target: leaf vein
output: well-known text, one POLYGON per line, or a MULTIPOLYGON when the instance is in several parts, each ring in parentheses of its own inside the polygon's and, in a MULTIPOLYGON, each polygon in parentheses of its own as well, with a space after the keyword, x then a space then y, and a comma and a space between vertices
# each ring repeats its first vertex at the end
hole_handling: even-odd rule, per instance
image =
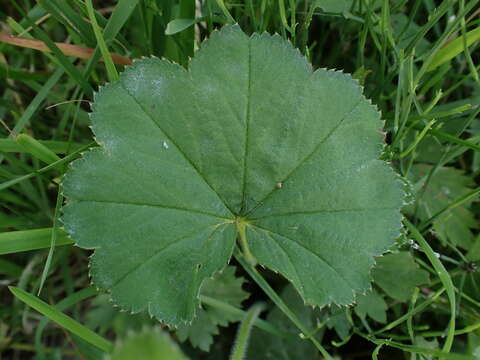
POLYGON ((244 154, 243 175, 242 198, 242 203, 240 212, 246 211, 246 191, 247 175, 248 157, 249 153, 248 149, 249 139, 249 128, 251 116, 251 106, 250 102, 251 94, 251 69, 252 65, 251 46, 251 41, 248 41, 248 62, 247 97, 245 113, 245 147, 244 154))
POLYGON ((209 225, 195 230, 179 237, 175 239, 156 251, 145 259, 142 259, 142 261, 136 264, 117 280, 115 282, 110 288, 114 288, 115 287, 133 273, 154 259, 154 258, 173 245, 178 244, 188 239, 192 236, 211 227, 215 228, 223 224, 215 224, 213 225, 209 225))
POLYGON ((295 211, 283 213, 275 214, 271 214, 255 218, 250 218, 250 220, 259 220, 267 218, 284 216, 299 215, 305 214, 304 215, 324 213, 330 213, 353 212, 373 211, 380 210, 398 210, 398 208, 386 207, 381 207, 377 208, 362 208, 340 209, 322 209, 307 211, 309 210, 303 211, 295 211))
MULTIPOLYGON (((353 289, 355 289, 355 288, 349 280, 344 275, 322 256, 300 242, 287 236, 281 234, 277 232, 261 227, 257 225, 252 225, 252 224, 249 226, 253 226, 264 231, 268 233, 274 234, 278 236, 288 240, 296 244, 308 252, 312 254, 316 257, 323 263, 332 270, 349 286, 353 289)), ((274 239, 273 237, 270 238, 274 239)))
POLYGON ((169 206, 158 204, 135 202, 128 202, 108 200, 96 200, 84 199, 80 199, 77 201, 86 202, 101 203, 121 205, 141 206, 154 207, 166 209, 196 213, 217 218, 228 220, 232 219, 225 217, 221 216, 211 213, 199 210, 192 209, 172 206, 169 206))
MULTIPOLYGON (((321 146, 338 130, 345 120, 361 103, 363 99, 361 95, 359 101, 353 106, 351 110, 346 113, 340 120, 336 126, 335 125, 331 131, 314 147, 312 151, 291 170, 284 178, 281 182, 282 184, 297 170, 312 157, 321 146)), ((253 207, 250 211, 248 211, 246 215, 250 214, 260 206, 271 196, 276 192, 274 191, 279 189, 275 185, 270 192, 259 201, 257 205, 253 207)))
POLYGON ((207 180, 194 163, 181 148, 177 143, 171 136, 171 135, 166 132, 143 107, 136 97, 129 92, 124 86, 122 82, 120 82, 121 86, 127 95, 131 97, 133 101, 137 104, 142 111, 162 132, 168 139, 178 150, 182 155, 187 162, 192 166, 199 176, 211 190, 215 193, 222 204, 234 215, 234 212, 227 203, 214 188, 207 180))
POLYGON ((292 260, 289 253, 283 248, 283 246, 272 237, 269 232, 265 232, 267 236, 268 237, 279 247, 286 256, 290 263, 294 271, 301 290, 302 297, 306 296, 305 295, 305 287, 297 269, 296 266, 292 260))

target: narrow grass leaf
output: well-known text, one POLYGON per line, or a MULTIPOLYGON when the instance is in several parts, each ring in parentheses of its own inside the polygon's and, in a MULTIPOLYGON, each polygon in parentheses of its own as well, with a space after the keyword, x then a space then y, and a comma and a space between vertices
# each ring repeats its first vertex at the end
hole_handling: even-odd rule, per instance
POLYGON ((107 46, 101 30, 98 24, 93 7, 92 0, 86 0, 86 4, 88 13, 98 45, 103 56, 107 72, 108 77, 110 82, 116 81, 118 78, 118 73, 112 60, 112 58, 107 46))
POLYGON ((422 249, 436 271, 440 279, 446 290, 450 303, 450 319, 447 336, 442 351, 449 352, 452 346, 455 333, 456 304, 455 293, 455 289, 451 278, 448 272, 440 261, 436 254, 414 225, 410 223, 406 218, 404 222, 410 232, 422 249))
MULTIPOLYGON (((87 287, 80 290, 69 295, 56 304, 55 308, 60 311, 64 311, 69 308, 78 303, 88 298, 98 294, 97 290, 93 287, 87 287)), ((39 323, 35 330, 35 345, 39 354, 43 352, 44 347, 41 341, 43 332, 50 320, 48 317, 44 317, 39 323)))
MULTIPOLYGON (((68 150, 72 151, 76 151, 84 146, 84 144, 72 143, 65 141, 41 140, 35 140, 39 143, 55 154, 67 154, 68 150)), ((6 139, 0 139, 0 152, 17 152, 22 153, 26 152, 25 148, 18 143, 15 139, 8 138, 6 139)))
POLYGON ((36 23, 32 21, 21 7, 17 4, 13 3, 18 11, 28 20, 29 24, 33 29, 37 37, 44 42, 46 46, 50 49, 59 65, 81 86, 85 93, 89 94, 93 94, 93 89, 86 79, 82 76, 80 72, 72 63, 63 53, 58 47, 50 38, 46 32, 39 27, 36 23))
POLYGON ((92 46, 95 44, 95 37, 89 25, 82 16, 78 16, 78 13, 70 6, 68 1, 59 0, 37 0, 39 4, 43 7, 58 21, 73 32, 87 45, 92 46))
MULTIPOLYGON (((45 228, 43 229, 27 230, 6 232, 0 233, 0 255, 8 254, 38 249, 49 248, 51 244, 52 228, 45 228)), ((57 230, 56 246, 66 245, 74 243, 63 230, 57 230)))
POLYGON ((438 51, 431 61, 427 69, 428 72, 434 70, 438 67, 454 58, 465 50, 464 41, 466 42, 467 47, 471 45, 476 41, 480 40, 480 25, 478 27, 470 31, 465 34, 465 40, 463 36, 460 36, 446 45, 438 51))
POLYGON ((48 318, 62 327, 103 351, 109 353, 113 348, 112 344, 108 341, 70 317, 61 312, 54 307, 48 304, 40 299, 17 287, 9 286, 9 290, 19 299, 48 318))
POLYGON ((202 18, 198 18, 200 19, 175 19, 169 22, 165 30, 165 34, 168 35, 173 35, 182 31, 202 20, 202 18))
POLYGON ((58 189, 57 197, 54 215, 53 220, 53 225, 51 233, 50 246, 46 262, 44 268, 42 272, 39 289, 37 295, 39 296, 43 288, 43 286, 47 278, 48 274, 51 264, 53 258, 54 250, 57 244, 57 239, 59 230, 58 227, 58 221, 60 213, 60 209, 62 205, 63 199, 61 185, 58 189))
POLYGON ((78 153, 79 153, 95 145, 92 143, 84 146, 80 148, 76 151, 66 156, 60 160, 28 174, 0 183, 0 191, 10 187, 29 179, 39 174, 41 174, 51 170, 62 164, 68 163, 78 157, 78 153))
POLYGON ((236 21, 232 16, 228 10, 223 0, 216 0, 217 4, 220 8, 229 22, 230 24, 234 24, 236 21))
POLYGON ((29 122, 34 114, 45 99, 49 94, 51 90, 57 83, 61 77, 64 73, 64 69, 59 66, 51 76, 27 107, 20 118, 17 122, 12 131, 15 133, 20 133, 28 122, 29 122))
POLYGON ((16 142, 27 152, 47 164, 51 164, 55 162, 60 160, 60 157, 59 157, 47 147, 32 137, 26 134, 20 134, 15 137, 16 142))
POLYGON ((103 35, 104 38, 107 43, 113 40, 117 35, 126 22, 130 17, 135 9, 137 5, 139 0, 120 0, 115 7, 104 28, 103 35))

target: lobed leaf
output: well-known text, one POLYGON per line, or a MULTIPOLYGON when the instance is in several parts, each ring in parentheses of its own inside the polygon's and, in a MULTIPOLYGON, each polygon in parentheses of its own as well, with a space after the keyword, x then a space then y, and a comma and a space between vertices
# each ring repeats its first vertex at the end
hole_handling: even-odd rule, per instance
POLYGON ((373 272, 373 276, 375 283, 383 289, 387 295, 397 300, 405 302, 409 300, 416 286, 429 283, 429 276, 428 272, 420 268, 415 262, 413 257, 409 252, 401 251, 401 252, 389 254, 379 259, 376 267, 373 272))
POLYGON ((260 264, 280 273, 291 281, 303 299, 310 305, 352 304, 355 293, 369 288, 369 271, 378 256, 391 246, 401 227, 402 185, 390 167, 378 158, 383 148, 380 114, 362 95, 362 88, 348 74, 322 69, 314 71, 297 50, 279 37, 266 34, 247 36, 236 26, 229 26, 213 34, 192 59, 188 71, 178 65, 154 58, 137 61, 122 74, 119 81, 108 85, 96 95, 92 116, 92 129, 101 148, 90 151, 74 163, 64 180, 65 195, 70 199, 63 216, 66 229, 82 248, 96 249, 90 263, 91 274, 96 285, 111 292, 112 300, 121 308, 134 312, 148 310, 151 315, 173 326, 191 322, 198 307, 198 294, 202 282, 224 268, 231 256, 237 235, 237 226, 246 229, 246 245, 260 264))

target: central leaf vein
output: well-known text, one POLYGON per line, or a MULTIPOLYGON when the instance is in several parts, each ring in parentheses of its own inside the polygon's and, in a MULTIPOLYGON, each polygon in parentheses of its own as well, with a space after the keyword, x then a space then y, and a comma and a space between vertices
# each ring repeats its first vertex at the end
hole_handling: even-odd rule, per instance
POLYGON ((249 129, 251 114, 250 104, 251 94, 251 70, 252 66, 251 45, 251 41, 248 41, 248 63, 247 86, 247 96, 245 114, 245 147, 244 154, 243 175, 242 202, 240 212, 241 213, 247 209, 246 200, 247 175, 247 171, 248 161, 247 163, 248 155, 249 133, 249 129))

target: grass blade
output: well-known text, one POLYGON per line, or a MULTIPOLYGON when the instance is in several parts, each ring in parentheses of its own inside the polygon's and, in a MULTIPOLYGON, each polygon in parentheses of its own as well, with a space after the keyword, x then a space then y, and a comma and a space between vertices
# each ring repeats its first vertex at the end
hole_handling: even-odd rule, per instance
MULTIPOLYGON (((460 36, 446 45, 436 53, 426 70, 427 72, 432 71, 443 64, 449 61, 461 53, 465 50, 464 43, 464 37, 460 36)), ((467 47, 471 45, 478 40, 480 40, 480 25, 475 29, 470 31, 465 34, 465 41, 467 47)))
POLYGON ((86 4, 88 13, 98 45, 103 56, 108 77, 109 81, 112 82, 118 80, 118 73, 113 62, 111 55, 106 44, 100 28, 97 22, 92 2, 92 0, 86 0, 86 4))
MULTIPOLYGON (((64 311, 69 308, 78 303, 90 297, 97 295, 98 293, 96 289, 92 287, 88 287, 83 289, 69 295, 60 301, 55 305, 55 308, 60 311, 64 311)), ((45 316, 39 323, 35 331, 35 345, 37 349, 38 354, 43 354, 44 347, 41 342, 43 332, 50 320, 45 316)))
POLYGON ((139 0, 120 0, 116 6, 109 19, 104 29, 103 36, 106 42, 112 41, 117 35, 126 22, 130 17, 135 9, 137 5, 139 0))
POLYGON ((0 190, 3 190, 35 176, 46 172, 50 170, 55 168, 61 164, 67 163, 73 160, 77 157, 79 153, 95 145, 95 143, 93 142, 89 144, 82 147, 76 151, 66 156, 60 160, 28 174, 0 183, 0 190))
POLYGON ((26 134, 19 134, 16 138, 17 143, 27 152, 33 156, 41 160, 47 164, 50 164, 60 160, 58 156, 44 145, 32 137, 26 134))
POLYGON ((38 291, 37 296, 39 296, 43 288, 44 283, 47 277, 53 257, 54 250, 57 245, 58 225, 58 220, 60 213, 60 209, 63 201, 63 197, 61 189, 61 186, 59 186, 58 190, 56 203, 51 234, 50 246, 47 258, 42 274, 40 282, 39 290, 38 291))
POLYGON ((173 35, 178 33, 199 22, 205 19, 201 18, 195 19, 190 19, 178 18, 169 22, 166 27, 165 31, 165 35, 173 35))
POLYGON ((92 30, 89 25, 82 16, 78 16, 78 13, 69 5, 68 1, 58 0, 37 0, 40 5, 44 8, 58 21, 75 33, 86 45, 93 46, 95 43, 95 38, 92 30))
POLYGON ((53 87, 59 80, 64 73, 63 68, 59 67, 51 76, 45 84, 37 94, 31 103, 27 107, 20 118, 17 122, 12 131, 12 132, 16 133, 20 133, 26 125, 50 92, 53 87))
POLYGON ((422 249, 436 271, 441 281, 445 288, 450 304, 450 319, 447 336, 442 351, 449 352, 452 346, 455 333, 456 303, 454 286, 449 274, 430 246, 413 224, 412 224, 405 218, 404 222, 410 232, 422 249))
MULTIPOLYGON (((71 143, 64 141, 39 140, 38 140, 38 142, 47 148, 54 153, 59 154, 65 154, 69 151, 66 150, 75 151, 85 146, 83 144, 75 143, 71 143)), ((25 152, 25 149, 13 139, 0 139, 0 152, 17 152, 21 153, 25 152)))
MULTIPOLYGON (((51 244, 52 228, 43 228, 45 229, 25 230, 0 233, 0 255, 8 254, 38 249, 49 248, 51 244)), ((64 231, 58 230, 56 234, 56 246, 73 244, 75 242, 70 239, 64 231)))
POLYGON ((9 290, 19 299, 48 318, 62 327, 103 351, 108 353, 112 351, 113 345, 108 341, 70 317, 64 314, 52 306, 38 298, 17 287, 9 286, 9 290))

